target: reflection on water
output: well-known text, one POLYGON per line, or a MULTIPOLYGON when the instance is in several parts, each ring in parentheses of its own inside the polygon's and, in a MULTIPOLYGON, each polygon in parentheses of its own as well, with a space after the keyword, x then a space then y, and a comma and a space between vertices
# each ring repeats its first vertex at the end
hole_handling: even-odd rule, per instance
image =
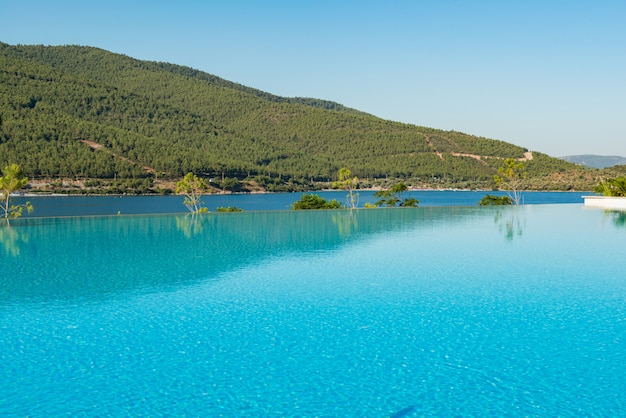
POLYGON ((186 238, 191 238, 197 235, 202 234, 205 228, 205 225, 208 221, 208 217, 204 214, 189 214, 185 216, 180 216, 175 218, 176 228, 183 233, 186 238))
POLYGON ((332 218, 333 224, 337 225, 337 231, 339 235, 343 237, 349 236, 358 230, 358 224, 357 220, 359 211, 353 210, 351 209, 346 211, 338 211, 333 214, 332 218))
POLYGON ((378 235, 411 230, 431 225, 449 225, 462 224, 477 216, 486 216, 477 208, 413 208, 409 209, 366 209, 362 210, 253 212, 196 215, 119 216, 88 218, 26 219, 18 228, 2 228, 1 242, 5 253, 11 255, 5 262, 5 268, 13 273, 0 278, 0 301, 20 299, 36 300, 86 298, 101 298, 138 289, 149 292, 202 280, 219 280, 222 273, 261 263, 265 260, 286 255, 335 250, 352 241, 372 238, 378 235))
POLYGON ((0 244, 3 248, 5 253, 11 256, 16 257, 20 255, 20 249, 21 245, 28 244, 28 236, 25 230, 23 229, 12 227, 8 224, 4 226, 0 226, 0 244))
POLYGON ((619 228, 626 228, 626 211, 610 210, 609 211, 605 211, 605 215, 610 218, 614 225, 619 228))
POLYGON ((509 208, 497 208, 497 212, 494 216, 494 222, 498 227, 500 232, 503 233, 506 240, 511 241, 516 237, 521 237, 523 233, 526 223, 525 216, 522 212, 517 210, 517 206, 509 208))
MULTIPOLYGON (((99 299, 139 289, 143 292, 160 291, 206 280, 220 280, 224 273, 261 264, 269 260, 291 255, 336 251, 349 244, 389 237, 395 234, 416 231, 419 238, 426 232, 437 230, 449 231, 481 225, 480 235, 501 234, 508 242, 519 241, 525 233, 528 210, 523 207, 498 208, 464 207, 371 209, 350 210, 213 213, 196 216, 188 215, 120 216, 85 218, 25 219, 0 229, 0 259, 4 268, 13 274, 0 276, 0 303, 10 300, 37 300, 82 298, 99 299)), ((611 211, 608 215, 616 227, 626 228, 626 213, 611 211)), ((429 243, 425 238, 421 238, 415 244, 429 243)), ((564 213, 561 205, 555 212, 564 213)))

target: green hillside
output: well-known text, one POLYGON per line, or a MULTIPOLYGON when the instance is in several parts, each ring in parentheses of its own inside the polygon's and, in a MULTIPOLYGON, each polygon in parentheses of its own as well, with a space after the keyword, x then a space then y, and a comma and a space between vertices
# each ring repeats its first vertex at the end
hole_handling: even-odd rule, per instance
MULTIPOLYGON (((308 188, 336 179, 338 168, 347 167, 367 185, 382 179, 403 179, 413 185, 427 187, 492 187, 494 175, 505 157, 524 158, 526 149, 502 141, 388 121, 329 101, 305 98, 284 98, 241 85, 186 67, 165 63, 141 61, 95 48, 76 46, 13 46, 0 43, 0 165, 17 162, 31 179, 90 179, 92 185, 124 181, 123 185, 147 191, 156 183, 179 178, 188 171, 216 180, 215 185, 226 179, 245 181, 270 190, 308 188)), ((535 152, 527 163, 530 187, 560 189, 589 188, 595 174, 568 162, 535 152)))

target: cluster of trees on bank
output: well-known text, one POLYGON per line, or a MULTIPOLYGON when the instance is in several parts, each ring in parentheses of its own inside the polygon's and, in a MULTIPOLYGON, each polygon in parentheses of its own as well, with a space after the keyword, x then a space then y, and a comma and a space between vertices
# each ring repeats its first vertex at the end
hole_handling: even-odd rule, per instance
MULTIPOLYGON (((386 121, 330 101, 302 98, 283 98, 221 79, 203 72, 171 64, 141 61, 95 48, 74 46, 13 46, 0 43, 0 166, 17 161, 30 178, 151 179, 178 179, 190 171, 201 177, 253 181, 271 190, 311 188, 316 182, 334 182, 338 168, 348 166, 365 185, 384 179, 402 179, 411 184, 422 184, 437 187, 491 187, 497 169, 505 158, 522 158, 526 149, 509 143, 460 133, 386 121)), ((534 152, 535 158, 527 163, 529 178, 546 179, 546 173, 566 173, 568 178, 578 178, 585 168, 534 152)), ((562 188, 574 187, 564 179, 562 188)))

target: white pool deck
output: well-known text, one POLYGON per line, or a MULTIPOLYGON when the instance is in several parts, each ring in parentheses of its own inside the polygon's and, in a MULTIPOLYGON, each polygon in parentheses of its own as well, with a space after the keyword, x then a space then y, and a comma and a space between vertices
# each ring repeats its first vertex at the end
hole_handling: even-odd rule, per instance
POLYGON ((600 208, 610 210, 626 210, 626 197, 620 197, 598 196, 583 196, 584 202, 584 206, 587 207, 600 208))

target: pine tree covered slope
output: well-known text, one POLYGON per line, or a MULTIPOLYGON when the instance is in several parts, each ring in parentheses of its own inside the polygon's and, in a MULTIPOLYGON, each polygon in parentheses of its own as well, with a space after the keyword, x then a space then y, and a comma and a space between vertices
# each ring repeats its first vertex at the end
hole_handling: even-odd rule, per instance
MULTIPOLYGON (((19 163, 28 176, 35 178, 177 178, 190 171, 205 176, 276 178, 301 182, 333 180, 339 168, 347 167, 360 178, 369 179, 384 177, 410 179, 422 184, 489 186, 504 158, 523 158, 527 149, 502 141, 388 121, 325 100, 301 98, 284 98, 247 87, 186 67, 164 63, 141 61, 95 48, 76 46, 11 46, 0 42, 0 164, 19 163)), ((583 169, 567 162, 535 152, 527 163, 530 178, 545 179, 555 173, 559 174, 556 187, 540 183, 539 188, 563 188, 580 187, 569 180, 577 176, 589 177, 583 169)))

